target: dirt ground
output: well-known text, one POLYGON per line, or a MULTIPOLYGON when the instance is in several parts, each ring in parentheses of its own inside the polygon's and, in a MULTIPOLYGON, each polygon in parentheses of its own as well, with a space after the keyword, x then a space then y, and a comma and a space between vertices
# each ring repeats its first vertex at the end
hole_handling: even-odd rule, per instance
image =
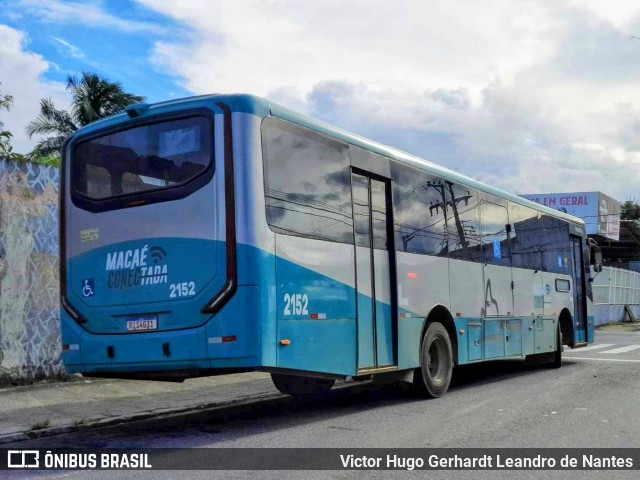
POLYGON ((614 333, 640 332, 640 322, 622 322, 620 323, 611 324, 603 325, 596 328, 599 331, 614 333))

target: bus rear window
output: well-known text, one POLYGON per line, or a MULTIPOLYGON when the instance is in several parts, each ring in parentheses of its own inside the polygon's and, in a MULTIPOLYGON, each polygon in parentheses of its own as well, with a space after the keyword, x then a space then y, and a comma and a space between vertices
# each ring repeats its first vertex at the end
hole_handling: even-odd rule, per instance
POLYGON ((71 175, 74 194, 93 200, 102 200, 123 195, 135 195, 182 185, 197 177, 205 171, 212 162, 213 151, 212 144, 212 126, 210 120, 202 115, 189 118, 183 118, 134 127, 81 142, 73 149, 71 175))

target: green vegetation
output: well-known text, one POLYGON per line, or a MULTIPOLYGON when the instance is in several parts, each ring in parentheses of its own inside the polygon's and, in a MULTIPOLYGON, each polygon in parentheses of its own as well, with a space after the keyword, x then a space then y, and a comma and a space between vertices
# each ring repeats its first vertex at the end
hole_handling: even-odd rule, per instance
POLYGON ((86 420, 85 419, 81 419, 73 422, 73 427, 78 428, 87 424, 86 420))
POLYGON ((640 220, 640 204, 635 201, 631 200, 627 200, 622 204, 621 209, 621 220, 640 220))
POLYGON ((50 420, 46 420, 34 423, 30 428, 31 431, 39 430, 43 430, 49 428, 50 426, 50 420))
MULTIPOLYGON (((12 151, 12 146, 11 148, 10 141, 12 136, 11 132, 3 129, 4 123, 0 118, 0 158, 10 155, 12 151)), ((12 95, 4 94, 0 90, 0 111, 4 110, 9 111, 11 108, 13 103, 13 99, 12 95)))
POLYGON ((58 110, 50 99, 42 99, 40 103, 40 115, 27 125, 26 130, 30 137, 34 135, 49 135, 37 143, 35 149, 29 154, 29 158, 45 164, 59 164, 59 152, 66 137, 82 127, 98 119, 121 112, 129 105, 143 101, 144 97, 131 94, 124 91, 119 83, 111 82, 95 73, 83 72, 80 77, 68 75, 66 89, 71 94, 72 100, 71 111, 58 110))
MULTIPOLYGON (((68 75, 66 88, 71 96, 71 111, 58 110, 51 99, 45 98, 40 101, 40 114, 26 126, 26 130, 30 137, 43 135, 45 137, 38 141, 33 151, 25 155, 14 152, 11 143, 12 133, 4 128, 4 123, 0 118, 0 160, 27 161, 44 165, 52 165, 56 166, 60 164, 60 150, 67 136, 84 126, 98 119, 121 112, 129 105, 143 101, 144 97, 125 92, 119 83, 111 82, 95 73, 83 72, 80 77, 68 75)), ((0 111, 10 111, 14 102, 14 96, 0 92, 0 111)))

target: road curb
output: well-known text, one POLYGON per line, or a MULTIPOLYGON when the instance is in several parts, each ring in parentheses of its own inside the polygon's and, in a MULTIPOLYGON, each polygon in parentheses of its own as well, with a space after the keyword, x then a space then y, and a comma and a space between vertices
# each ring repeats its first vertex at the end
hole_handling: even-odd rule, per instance
POLYGON ((283 399, 288 397, 279 393, 264 393, 250 395, 237 400, 231 400, 220 402, 215 401, 193 405, 163 408, 150 411, 142 411, 116 416, 84 421, 79 424, 69 424, 56 426, 44 429, 30 430, 5 434, 0 434, 0 446, 18 442, 64 434, 85 430, 90 430, 150 419, 150 418, 165 419, 175 415, 189 413, 214 411, 223 408, 249 406, 267 400, 283 399))

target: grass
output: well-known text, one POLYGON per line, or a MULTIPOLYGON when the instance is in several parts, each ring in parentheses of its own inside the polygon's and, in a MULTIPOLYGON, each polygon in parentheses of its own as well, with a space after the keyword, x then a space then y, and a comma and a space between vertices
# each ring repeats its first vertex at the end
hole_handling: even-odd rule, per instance
POLYGON ((34 423, 30 428, 31 431, 42 430, 46 429, 50 427, 50 419, 49 421, 48 419, 43 421, 34 423))

